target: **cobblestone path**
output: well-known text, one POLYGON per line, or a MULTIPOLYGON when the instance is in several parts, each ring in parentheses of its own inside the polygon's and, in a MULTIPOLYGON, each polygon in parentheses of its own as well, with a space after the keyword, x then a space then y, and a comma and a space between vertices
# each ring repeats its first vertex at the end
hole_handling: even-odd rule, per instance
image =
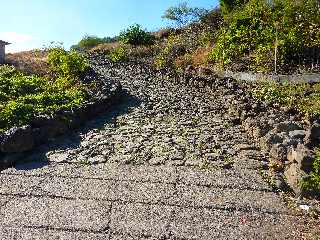
POLYGON ((106 76, 118 77, 127 91, 122 103, 104 115, 97 118, 90 122, 82 129, 38 149, 24 159, 28 162, 0 172, 0 240, 25 239, 101 240, 132 239, 200 239, 302 239, 300 232, 300 217, 288 208, 279 194, 273 190, 263 179, 260 173, 266 164, 260 151, 252 146, 240 126, 232 125, 225 114, 224 104, 233 93, 222 88, 202 91, 193 88, 172 84, 166 80, 155 77, 146 70, 135 65, 112 67, 101 60, 95 67, 106 76))

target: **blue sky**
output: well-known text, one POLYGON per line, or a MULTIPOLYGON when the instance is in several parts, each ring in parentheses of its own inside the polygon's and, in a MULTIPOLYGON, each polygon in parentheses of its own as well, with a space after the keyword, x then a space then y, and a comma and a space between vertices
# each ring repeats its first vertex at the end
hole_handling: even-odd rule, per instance
MULTIPOLYGON (((12 43, 7 49, 8 52, 13 52, 43 47, 43 45, 47 45, 52 41, 58 41, 63 42, 66 48, 79 41, 84 34, 95 35, 100 37, 117 35, 122 30, 133 23, 137 23, 151 31, 170 24, 161 18, 166 9, 183 1, 184 0, 82 0, 0 0, 0 4, 1 8, 5 9, 0 16, 0 40, 6 40, 12 43)), ((189 5, 193 6, 209 8, 217 5, 218 0, 188 0, 189 5)))

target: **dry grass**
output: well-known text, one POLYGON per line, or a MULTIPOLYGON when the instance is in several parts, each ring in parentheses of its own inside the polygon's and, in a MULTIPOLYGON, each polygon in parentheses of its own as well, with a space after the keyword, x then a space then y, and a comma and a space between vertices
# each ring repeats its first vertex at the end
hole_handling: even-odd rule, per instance
POLYGON ((207 63, 208 56, 211 51, 211 48, 209 47, 206 47, 202 48, 198 48, 192 55, 192 60, 193 66, 199 66, 206 65, 207 63))
POLYGON ((7 63, 14 66, 19 70, 26 74, 30 74, 47 75, 49 74, 49 65, 47 61, 48 52, 47 51, 39 50, 34 50, 30 51, 26 51, 17 53, 11 53, 6 55, 6 59, 7 63))
POLYGON ((210 52, 210 48, 208 47, 203 47, 205 48, 200 48, 196 49, 193 53, 189 54, 187 54, 178 57, 174 60, 175 66, 181 69, 185 69, 190 65, 191 65, 196 68, 203 67, 207 67, 208 63, 207 61, 208 57, 208 55, 210 52))
POLYGON ((128 46, 128 53, 129 57, 134 58, 143 58, 153 56, 156 47, 154 46, 156 45, 151 45, 153 46, 128 46))
POLYGON ((94 53, 105 54, 109 54, 117 48, 120 47, 120 43, 118 42, 113 42, 115 43, 110 43, 100 44, 97 46, 89 50, 89 52, 94 53))

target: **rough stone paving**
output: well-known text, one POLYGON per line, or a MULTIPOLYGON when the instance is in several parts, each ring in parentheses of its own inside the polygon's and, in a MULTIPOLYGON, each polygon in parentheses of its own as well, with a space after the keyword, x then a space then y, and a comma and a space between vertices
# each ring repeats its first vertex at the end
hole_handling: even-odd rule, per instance
POLYGON ((265 164, 263 155, 251 145, 241 127, 231 124, 225 114, 224 103, 228 97, 228 92, 222 90, 202 90, 172 83, 165 79, 158 77, 146 68, 134 64, 114 65, 100 59, 92 60, 93 66, 107 77, 118 77, 127 93, 123 102, 104 115, 90 122, 81 130, 56 140, 35 150, 24 159, 28 162, 0 172, 0 240, 23 239, 104 239, 202 239, 302 239, 301 230, 303 223, 300 216, 288 208, 281 196, 266 183, 260 173, 265 164))

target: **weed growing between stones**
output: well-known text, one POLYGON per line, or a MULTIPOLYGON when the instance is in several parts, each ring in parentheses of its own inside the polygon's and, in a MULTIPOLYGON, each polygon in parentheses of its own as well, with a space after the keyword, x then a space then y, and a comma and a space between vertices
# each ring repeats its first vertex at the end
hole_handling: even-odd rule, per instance
POLYGON ((85 160, 81 160, 79 163, 80 165, 85 166, 90 166, 93 164, 87 159, 83 159, 85 160))
POLYGON ((233 157, 229 154, 224 154, 223 157, 224 162, 221 166, 222 169, 231 169, 233 166, 235 162, 234 161, 233 157))
POLYGON ((199 169, 205 171, 209 171, 215 169, 215 166, 210 163, 210 161, 209 161, 206 159, 199 164, 199 169))
POLYGON ((260 172, 260 174, 265 181, 274 189, 277 189, 275 182, 272 177, 271 175, 273 174, 270 174, 266 171, 261 169, 260 172))

